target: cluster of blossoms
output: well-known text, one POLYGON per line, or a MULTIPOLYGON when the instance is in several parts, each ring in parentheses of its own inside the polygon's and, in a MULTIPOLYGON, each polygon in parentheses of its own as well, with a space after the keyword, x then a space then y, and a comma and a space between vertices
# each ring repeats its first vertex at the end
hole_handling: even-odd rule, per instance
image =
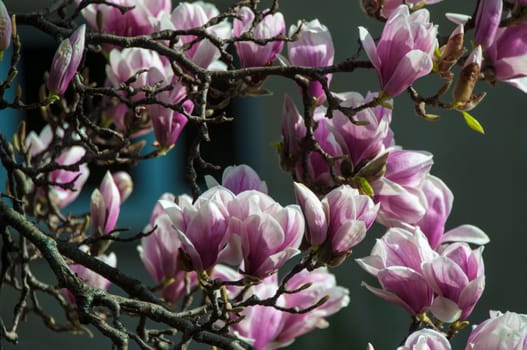
MULTIPOLYGON (((283 14, 270 8, 256 13, 251 7, 238 6, 230 21, 213 5, 205 2, 181 3, 173 9, 170 0, 113 0, 115 7, 105 3, 87 5, 81 12, 92 29, 82 25, 60 44, 51 66, 47 87, 50 92, 49 103, 65 94, 83 59, 87 30, 129 37, 167 31, 176 33, 172 39, 159 43, 184 55, 187 65, 174 63, 153 50, 102 45, 107 57, 105 86, 114 90, 113 98, 105 97, 102 123, 131 138, 153 131, 160 155, 173 147, 186 124, 192 119, 200 92, 189 76, 192 66, 214 72, 234 68, 222 55, 222 49, 232 43, 242 68, 277 65, 314 68, 302 89, 306 116, 301 114, 290 96, 283 98, 280 153, 282 167, 293 175, 297 204, 282 206, 269 195, 267 186, 253 169, 245 165, 226 168, 221 183, 210 177, 205 178, 209 189, 198 196, 164 194, 155 205, 138 254, 164 300, 174 306, 197 290, 219 286, 229 307, 227 319, 215 320, 216 325, 251 343, 258 349, 273 349, 292 343, 296 337, 327 325, 326 318, 349 304, 349 292, 338 284, 328 268, 342 264, 376 221, 388 229, 376 242, 370 255, 355 261, 378 280, 380 287, 364 284, 373 294, 402 307, 426 327, 411 334, 399 349, 451 349, 449 341, 437 324, 449 323, 454 334, 472 312, 486 287, 482 248, 490 239, 476 226, 464 225, 448 230, 444 228, 453 206, 453 194, 444 182, 430 173, 434 157, 426 151, 406 150, 396 143, 391 125, 393 98, 412 88, 414 81, 433 72, 452 82, 455 75, 450 71, 462 57, 466 16, 451 16, 457 24, 444 46, 438 46, 438 29, 430 20, 428 11, 419 7, 441 1, 361 1, 365 11, 387 20, 377 44, 366 28, 359 27, 360 43, 379 79, 379 91, 362 95, 358 92, 332 93, 330 88, 335 51, 329 29, 317 20, 297 22, 287 29, 283 14), (278 272, 289 260, 303 253, 298 272, 279 277, 278 272), (125 12, 119 6, 131 7, 125 12)), ((527 92, 527 28, 525 23, 500 27, 503 21, 527 6, 519 0, 511 13, 504 13, 502 0, 481 0, 476 14, 473 47, 464 60, 449 108, 465 113, 480 102, 485 94, 472 95, 475 83, 483 74, 490 82, 503 81, 527 92)), ((55 168, 47 174, 48 186, 34 186, 34 208, 46 201, 60 211, 77 198, 90 173, 84 159, 89 149, 76 145, 62 149, 60 140, 67 134, 74 140, 90 138, 81 128, 73 130, 66 122, 60 127, 48 125, 38 135, 31 131, 24 143, 32 166, 55 168)), ((106 173, 98 188, 92 192, 90 204, 91 245, 79 248, 115 268, 117 261, 115 254, 105 254, 117 224, 121 205, 131 194, 133 181, 127 173, 106 173)), ((471 332, 466 349, 506 349, 527 347, 526 315, 494 313, 471 332)), ((111 281, 80 265, 72 263, 69 268, 92 286, 106 291, 111 281)), ((253 75, 243 81, 248 91, 257 91, 266 76, 253 75)), ((0 36, 4 39, 12 34, 0 1, 0 36)), ((76 297, 66 288, 63 293, 73 305, 76 297)), ((0 43, 0 51, 10 45, 5 41, 0 43)))

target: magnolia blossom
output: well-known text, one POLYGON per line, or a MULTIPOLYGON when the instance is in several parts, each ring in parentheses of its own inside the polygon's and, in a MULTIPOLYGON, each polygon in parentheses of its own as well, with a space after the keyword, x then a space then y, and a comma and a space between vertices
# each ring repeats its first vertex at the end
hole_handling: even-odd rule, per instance
POLYGON ((110 233, 114 229, 120 212, 121 198, 119 190, 110 172, 106 172, 99 188, 94 190, 91 197, 91 217, 92 233, 102 235, 110 233))
MULTIPOLYGON (((51 171, 48 177, 49 181, 56 184, 49 187, 49 197, 53 204, 60 210, 72 202, 78 197, 83 186, 89 176, 89 168, 84 162, 78 165, 78 170, 72 170, 58 169, 51 171), (72 189, 64 188, 62 185, 72 184, 72 189)), ((63 134, 63 129, 52 130, 49 124, 44 127, 38 136, 34 131, 29 133, 26 139, 26 145, 29 149, 29 154, 33 157, 44 153, 55 137, 60 138, 63 134)), ((80 146, 73 146, 65 150, 53 161, 60 166, 65 166, 78 164, 86 153, 85 149, 80 146)), ((37 189, 37 194, 43 195, 43 189, 37 189)), ((44 158, 42 162, 50 162, 50 159, 44 158)))
POLYGON ((217 263, 223 261, 223 257, 227 260, 238 260, 238 258, 233 258, 227 244, 230 238, 228 230, 230 214, 227 208, 229 202, 234 199, 234 194, 221 186, 216 186, 201 195, 194 204, 188 196, 180 197, 178 203, 162 201, 160 203, 172 222, 181 242, 183 269, 190 271, 204 271, 212 267, 217 263))
MULTIPOLYGON (((106 67, 106 74, 107 78, 106 85, 117 88, 122 84, 131 80, 129 85, 132 89, 129 99, 134 100, 144 98, 144 93, 139 89, 153 81, 157 82, 154 77, 149 77, 149 72, 153 72, 158 77, 157 72, 161 72, 162 78, 173 75, 170 68, 161 58, 156 52, 150 50, 138 48, 128 48, 121 51, 115 49, 110 52, 108 63, 106 67)), ((140 116, 135 114, 130 116, 129 108, 123 103, 116 103, 105 111, 105 115, 112 120, 116 127, 122 131, 130 131, 137 132, 137 129, 144 131, 150 129, 150 124, 146 121, 141 120, 140 116)))
POLYGON ((451 350, 451 345, 447 338, 442 334, 436 331, 431 329, 426 328, 414 332, 408 336, 403 346, 399 346, 397 350, 425 350, 423 349, 432 350, 451 350))
POLYGON ((160 214, 156 216, 151 225, 147 226, 144 231, 149 232, 153 227, 157 227, 152 233, 142 239, 141 244, 138 248, 140 257, 147 271, 156 283, 163 286, 161 294, 164 299, 172 303, 176 303, 181 297, 188 293, 191 287, 197 284, 197 275, 193 272, 186 272, 179 267, 178 261, 180 254, 181 243, 177 231, 173 226, 172 222, 167 214, 160 214))
MULTIPOLYGON (((268 190, 266 182, 262 181, 254 169, 247 165, 241 165, 237 166, 229 166, 225 168, 222 177, 222 181, 221 185, 232 191, 236 195, 244 191, 251 190, 256 190, 261 192, 267 194, 268 190)), ((205 178, 208 188, 219 185, 219 183, 212 177, 207 175, 205 178)))
POLYGON ((527 76, 527 68, 524 63, 527 56, 527 37, 525 34, 527 30, 527 24, 524 23, 513 26, 498 29, 494 40, 485 51, 485 56, 488 60, 488 64, 491 68, 495 80, 504 81, 520 89, 527 93, 527 86, 525 79, 527 76))
POLYGON ((389 152, 386 164, 386 169, 383 178, 377 181, 372 184, 375 192, 374 200, 380 204, 380 208, 378 221, 388 227, 395 226, 403 226, 407 224, 413 225, 420 220, 425 215, 427 207, 426 198, 422 189, 423 184, 428 175, 433 162, 431 153, 425 152, 401 150, 396 149, 389 152))
MULTIPOLYGON (((348 116, 339 111, 333 111, 333 118, 326 118, 326 107, 320 106, 315 109, 313 119, 317 123, 313 135, 324 152, 335 158, 333 169, 330 169, 328 162, 319 152, 306 152, 301 146, 306 134, 306 128, 303 118, 291 99, 286 95, 282 115, 282 166, 287 169, 293 168, 297 180, 328 192, 337 185, 333 179, 332 173, 349 177, 358 174, 370 181, 376 180, 382 175, 383 159, 378 159, 385 148, 393 145, 393 134, 389 127, 391 119, 391 109, 380 106, 361 110, 354 116, 354 120, 366 123, 366 125, 355 125, 348 116)), ((368 94, 364 99, 360 94, 353 92, 334 94, 340 100, 343 107, 357 107, 374 99, 375 94, 368 94)))
MULTIPOLYGON (((175 144, 182 130, 188 121, 186 116, 182 112, 169 108, 163 106, 159 104, 151 104, 147 107, 150 116, 156 140, 163 149, 168 149, 175 144)), ((194 107, 194 103, 187 99, 186 91, 186 87, 174 77, 166 78, 163 73, 156 68, 151 68, 148 73, 148 80, 151 85, 168 80, 172 80, 173 85, 168 91, 164 91, 156 96, 160 101, 169 104, 179 105, 182 110, 187 114, 191 114, 194 107)))
MULTIPOLYGON (((192 3, 182 2, 173 10, 171 17, 162 19, 160 25, 160 30, 187 30, 201 27, 206 24, 213 18, 219 15, 218 9, 212 4, 201 1, 197 1, 192 3)), ((185 49, 185 54, 196 64, 201 67, 216 70, 224 70, 226 65, 219 60, 221 55, 218 47, 208 39, 203 39, 196 42, 197 37, 192 35, 181 35, 177 46, 185 49)), ((219 39, 228 39, 231 35, 231 26, 229 22, 225 20, 205 28, 210 35, 216 36, 219 39)))
MULTIPOLYGON (((325 328, 329 325, 325 318, 337 312, 349 303, 349 292, 344 288, 337 286, 335 277, 324 268, 319 268, 310 272, 304 270, 291 278, 286 285, 289 290, 297 290, 309 283, 309 287, 294 293, 284 294, 278 298, 277 305, 288 308, 308 309, 323 298, 327 298, 326 302, 314 309, 306 313, 289 313, 269 306, 257 305, 246 307, 241 313, 244 317, 241 321, 233 324, 232 328, 235 334, 252 341, 254 347, 259 350, 271 350, 291 344, 299 336, 305 334, 317 328, 325 328)), ((275 274, 266 278, 259 284, 249 289, 249 294, 256 296, 261 299, 272 297, 278 288, 278 282, 275 274)))
POLYGON ((366 232, 372 225, 378 212, 379 206, 374 204, 372 199, 368 196, 359 194, 358 190, 347 185, 343 185, 329 192, 321 201, 303 184, 295 183, 295 194, 304 214, 306 221, 306 229, 305 240, 310 244, 319 248, 319 256, 323 261, 332 265, 339 265, 351 252, 351 248, 361 242, 365 236, 366 232))
POLYGON ((241 270, 245 273, 253 276, 262 278, 274 272, 279 268, 290 258, 300 252, 299 248, 304 230, 304 220, 299 207, 295 205, 283 207, 266 194, 253 190, 241 192, 228 204, 230 217, 229 228, 229 233, 240 240, 243 263, 241 270))
MULTIPOLYGON (((334 48, 332 38, 328 28, 320 23, 318 19, 307 22, 299 21, 297 25, 291 25, 289 32, 289 36, 293 36, 297 32, 298 39, 288 43, 288 55, 290 63, 293 65, 309 67, 325 67, 333 64, 334 56, 334 48)), ((316 99, 316 104, 319 105, 325 102, 326 98, 325 94, 320 82, 316 81, 311 81, 309 85, 309 94, 316 99)), ((326 77, 328 88, 333 76, 329 73, 326 77)))
POLYGON ((527 315, 508 312, 502 313, 498 311, 491 311, 489 319, 483 322, 473 329, 467 341, 465 350, 507 350, 516 349, 518 350, 527 348, 527 315))
POLYGON ((12 31, 11 18, 4 3, 0 0, 0 61, 3 54, 3 51, 9 47, 11 42, 12 31))
POLYGON ((475 45, 480 45, 484 48, 489 47, 494 41, 501 20, 503 5, 503 0, 480 0, 475 19, 474 38, 475 45))
MULTIPOLYGON (((261 21, 256 24, 253 29, 253 24, 255 17, 255 13, 248 7, 244 6, 239 8, 238 13, 239 19, 235 17, 233 20, 233 30, 232 34, 235 39, 246 33, 252 33, 253 38, 259 40, 267 40, 285 34, 285 21, 282 13, 278 12, 272 14, 264 11, 264 15, 261 21)), ((283 41, 279 40, 273 40, 263 45, 249 41, 240 40, 235 42, 235 46, 239 57, 241 66, 246 67, 263 66, 267 65, 274 60, 276 56, 283 49, 283 41)))
POLYGON ((73 33, 69 38, 62 41, 53 58, 52 64, 47 82, 48 89, 53 93, 61 96, 67 89, 81 62, 84 53, 85 41, 85 36, 86 26, 81 24, 73 33))
MULTIPOLYGON (((107 290, 111 283, 110 281, 97 273, 89 269, 82 265, 78 264, 69 265, 70 270, 74 272, 90 286, 96 288, 103 290, 107 290)), ((110 266, 115 268, 117 265, 117 260, 116 256, 113 252, 107 255, 102 255, 96 256, 97 259, 110 266)), ((72 304, 76 304, 76 300, 74 295, 67 289, 63 289, 62 291, 72 304)), ((83 244, 79 249, 86 253, 89 248, 83 244)))
POLYGON ((483 292, 485 284, 484 266, 482 256, 483 247, 481 247, 473 251, 467 243, 454 243, 441 248, 441 255, 429 261, 424 262, 422 266, 423 273, 427 281, 437 295, 431 308, 431 310, 438 319, 445 322, 452 322, 459 319, 464 320, 469 316, 483 292))
POLYGON ((367 289, 376 295, 388 301, 402 306, 412 315, 416 315, 428 310, 433 301, 433 291, 423 275, 422 266, 424 262, 431 261, 438 255, 430 246, 424 234, 418 229, 412 232, 399 228, 390 228, 382 238, 378 240, 373 248, 370 256, 357 260, 358 264, 365 270, 377 278, 382 288, 375 288, 363 282, 367 289))
MULTIPOLYGON (((123 14, 119 8, 105 4, 91 4, 83 9, 82 13, 88 23, 97 31, 125 36, 134 36, 152 33, 154 28, 153 19, 158 16, 163 12, 170 12, 172 5, 171 0, 109 0, 108 3, 112 3, 124 7, 132 7, 123 14)), ((78 6, 82 0, 75 0, 78 6)))
POLYGON ((424 215, 416 224, 427 237, 431 247, 435 248, 439 245, 445 231, 445 224, 451 211, 453 203, 453 194, 442 180, 432 175, 428 175, 423 183, 422 190, 426 199, 426 211, 424 215))
POLYGON ((397 96, 407 88, 417 79, 431 72, 433 66, 432 59, 434 50, 437 43, 437 27, 429 22, 429 12, 425 9, 418 10, 410 14, 407 5, 400 5, 391 15, 386 22, 379 42, 376 46, 372 37, 365 28, 359 27, 361 41, 365 51, 377 72, 382 90, 387 96, 397 96))

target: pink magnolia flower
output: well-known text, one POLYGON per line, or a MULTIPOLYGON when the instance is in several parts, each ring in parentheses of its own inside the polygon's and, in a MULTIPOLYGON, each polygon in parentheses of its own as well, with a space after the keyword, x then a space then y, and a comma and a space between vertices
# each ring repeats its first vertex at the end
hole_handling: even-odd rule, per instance
MULTIPOLYGON (((289 32, 289 37, 298 32, 298 39, 288 43, 288 57, 291 64, 293 65, 309 67, 325 67, 333 64, 334 56, 334 48, 331 35, 327 27, 321 24, 317 18, 315 20, 308 22, 299 21, 298 25, 291 25, 289 32)), ((320 82, 316 81, 311 81, 309 85, 309 94, 316 99, 316 104, 320 105, 325 102, 326 98, 325 94, 320 82)), ((326 77, 328 87, 333 75, 329 74, 326 77)))
POLYGON ((483 322, 473 329, 467 341, 465 350, 518 350, 527 348, 527 315, 507 311, 504 313, 497 311, 490 311, 490 318, 483 322))
POLYGON ((423 349, 432 350, 451 350, 451 346, 449 341, 443 334, 431 329, 425 328, 414 332, 408 336, 403 346, 399 346, 397 350, 425 350, 423 349))
POLYGON ((294 275, 286 284, 288 290, 296 290, 309 283, 309 287, 296 293, 286 294, 284 298, 284 306, 290 308, 306 309, 318 302, 323 298, 328 298, 326 302, 321 305, 310 312, 298 314, 290 313, 285 312, 283 316, 284 320, 284 327, 280 334, 276 339, 279 343, 287 344, 293 341, 297 337, 312 331, 317 328, 325 328, 329 326, 326 318, 336 313, 349 304, 349 291, 345 288, 337 286, 335 276, 329 272, 326 268, 322 267, 311 271, 304 270, 299 273, 294 275))
MULTIPOLYGON (((192 3, 182 2, 176 7, 172 13, 170 20, 162 21, 160 29, 179 30, 187 30, 201 27, 209 22, 210 20, 219 15, 218 9, 212 4, 201 1, 197 1, 192 3)), ((206 39, 200 40, 196 42, 196 36, 190 35, 181 35, 178 47, 185 48, 185 54, 196 64, 201 67, 216 70, 221 69, 225 69, 225 65, 219 59, 221 55, 219 48, 214 45, 210 40, 206 39)), ((231 35, 231 24, 225 20, 213 25, 205 27, 208 33, 215 36, 220 39, 228 39, 231 35)))
POLYGON ((305 238, 308 243, 319 248, 319 259, 331 265, 339 265, 351 252, 351 248, 361 242, 365 236, 366 232, 374 222, 379 208, 369 196, 359 194, 358 190, 347 185, 343 185, 329 192, 321 201, 303 184, 295 183, 295 194, 304 214, 307 228, 305 238))
POLYGON ((527 93, 527 84, 525 84, 525 77, 527 77, 527 66, 524 64, 527 57, 527 37, 525 34, 527 30, 527 24, 523 23, 514 26, 498 29, 494 40, 485 51, 485 56, 488 60, 488 64, 491 68, 493 72, 495 80, 506 82, 527 93))
MULTIPOLYGON (((239 165, 237 166, 229 166, 225 168, 222 178, 222 185, 237 195, 242 192, 250 190, 256 190, 266 194, 269 192, 265 181, 262 181, 254 169, 247 165, 239 165)), ((206 183, 209 188, 220 185, 212 176, 205 176, 206 183)))
MULTIPOLYGON (((307 183, 326 188, 331 188, 335 185, 331 178, 331 170, 323 157, 317 152, 309 152, 306 156, 308 161, 304 164, 303 159, 303 151, 300 146, 306 134, 306 130, 303 118, 298 111, 292 100, 286 95, 284 102, 284 106, 282 114, 282 133, 283 143, 282 163, 285 168, 294 168, 297 180, 307 183), (307 165, 307 169, 304 169, 304 165, 307 165)), ((315 111, 313 118, 318 123, 314 133, 315 138, 323 150, 330 155, 336 157, 341 156, 345 154, 332 125, 332 120, 324 117, 325 111, 324 107, 320 106, 315 111)), ((339 166, 336 166, 336 174, 340 173, 339 166)), ((340 165, 339 160, 336 165, 340 165)))
MULTIPOLYGON (((95 272, 79 264, 70 264, 69 267, 71 271, 75 273, 89 285, 92 287, 97 288, 102 290, 106 290, 110 287, 111 282, 102 276, 95 272)), ((117 260, 116 256, 113 252, 107 255, 102 255, 96 256, 97 259, 110 266, 115 268, 117 265, 117 260)), ((76 300, 74 295, 67 289, 63 289, 62 291, 64 294, 72 304, 76 304, 76 300)), ((79 249, 86 253, 90 249, 86 246, 81 246, 79 249)))
MULTIPOLYGON (((183 113, 173 109, 165 107, 159 104, 151 104, 147 107, 150 116, 156 140, 163 149, 168 149, 174 146, 181 132, 188 121, 187 117, 183 113)), ((162 102, 179 106, 187 114, 191 114, 195 105, 191 100, 187 99, 186 87, 175 78, 171 77, 167 78, 164 73, 155 68, 151 68, 148 73, 148 80, 151 85, 165 81, 172 82, 173 86, 168 91, 164 91, 155 96, 162 102)))
POLYGON ((239 237, 241 244, 241 253, 243 257, 243 265, 241 269, 244 273, 261 278, 273 273, 285 263, 291 257, 298 254, 300 245, 304 231, 304 220, 299 207, 295 205, 283 207, 266 194, 253 190, 239 193, 234 200, 229 203, 229 212, 230 216, 229 229, 230 234, 239 237))
MULTIPOLYGON (((291 278, 287 284, 288 290, 297 290, 308 283, 310 286, 298 292, 280 296, 276 302, 280 307, 304 309, 311 307, 323 298, 327 298, 326 302, 318 307, 306 313, 296 314, 285 312, 269 306, 257 305, 246 307, 241 313, 245 318, 238 323, 233 324, 232 328, 235 334, 253 341, 253 346, 259 350, 272 350, 291 344, 299 336, 307 333, 317 328, 325 328, 329 325, 325 318, 337 312, 349 303, 349 290, 336 285, 335 277, 324 268, 319 268, 310 272, 304 270, 291 278)), ((266 278, 259 284, 251 288, 249 292, 261 299, 272 297, 278 289, 278 282, 275 274, 266 278)))
MULTIPOLYGON (((124 13, 121 12, 119 8, 103 4, 92 4, 83 9, 82 13, 88 23, 97 31, 125 36, 134 36, 152 33, 154 28, 152 19, 159 16, 163 12, 170 12, 173 3, 169 0, 109 0, 108 3, 112 3, 124 7, 134 7, 124 13)), ((77 5, 81 4, 81 0, 76 0, 77 5)))
POLYGON ((3 51, 9 47, 11 42, 12 31, 11 18, 4 3, 0 0, 0 61, 3 54, 3 51))
MULTIPOLYGON (((360 111, 354 116, 354 120, 369 123, 366 125, 357 125, 351 122, 348 116, 339 111, 335 111, 333 115, 333 124, 335 132, 341 137, 337 138, 345 143, 345 149, 354 167, 359 168, 377 155, 386 146, 391 146, 393 143, 393 134, 390 128, 392 116, 392 109, 381 106, 364 109, 360 111)), ((354 92, 347 92, 345 93, 336 95, 343 101, 339 104, 343 107, 350 107, 355 108, 370 102, 377 97, 377 94, 369 93, 364 98, 361 94, 354 92)))
POLYGON ((64 39, 55 53, 47 82, 48 89, 53 93, 61 96, 67 89, 81 62, 84 53, 85 41, 85 34, 86 26, 81 24, 68 39, 64 39))
MULTIPOLYGON (((129 85, 134 89, 127 97, 135 101, 145 97, 144 93, 139 88, 149 85, 149 82, 154 80, 154 78, 149 78, 149 72, 159 72, 165 77, 173 75, 169 66, 165 64, 161 58, 156 52, 145 49, 135 48, 128 48, 121 51, 115 49, 110 52, 108 63, 106 67, 106 74, 107 78, 106 85, 117 88, 122 84, 133 79, 129 85)), ((131 118, 128 114, 130 113, 129 108, 124 104, 118 103, 105 111, 105 115, 112 119, 117 128, 122 131, 137 131, 131 126, 140 122, 139 117, 134 114, 131 118)), ((140 126, 141 129, 150 129, 150 124, 140 126)))
POLYGON ((164 299, 172 303, 176 303, 180 298, 189 293, 191 287, 197 284, 197 276, 195 272, 185 272, 179 265, 178 261, 180 254, 181 243, 177 231, 168 215, 166 214, 161 214, 156 216, 151 226, 147 226, 144 231, 149 232, 154 227, 156 227, 155 231, 142 239, 141 244, 138 248, 141 259, 146 269, 157 285, 164 285, 160 293, 164 299))
POLYGON ((426 197, 427 207, 425 214, 416 224, 427 237, 432 248, 437 247, 441 241, 442 238, 445 231, 445 224, 451 211, 453 202, 453 194, 442 180, 429 174, 424 181, 422 189, 425 196, 426 197))
POLYGON ((398 228, 390 228, 382 238, 378 240, 373 248, 370 256, 357 260, 358 264, 365 270, 377 278, 382 288, 375 288, 363 282, 364 286, 374 294, 388 301, 402 306, 412 315, 416 315, 428 310, 433 301, 433 290, 428 284, 423 274, 422 267, 423 263, 434 259, 438 254, 432 249, 423 233, 417 229, 413 232, 398 228))
MULTIPOLYGON (((49 181, 57 184, 50 187, 49 192, 49 196, 54 205, 60 210, 72 202, 78 197, 83 186, 89 176, 89 168, 85 163, 81 163, 77 171, 61 169, 53 170, 48 177, 49 181), (65 185, 72 184, 72 189, 65 188, 59 184, 65 185)), ((29 153, 34 157, 44 152, 55 137, 60 138, 63 134, 63 129, 52 130, 50 125, 46 125, 38 136, 33 130, 28 135, 26 139, 26 147, 30 147, 29 153)), ((56 164, 64 166, 78 164, 85 155, 85 149, 79 146, 73 146, 64 150, 54 161, 56 164)), ((37 189, 41 196, 44 189, 37 189)), ((43 162, 49 162, 52 160, 44 158, 43 162)))
POLYGON ((92 233, 100 235, 108 234, 114 229, 119 215, 121 203, 121 198, 119 190, 113 179, 111 174, 108 170, 104 177, 99 188, 94 190, 91 197, 91 205, 90 209, 91 213, 91 219, 92 233))
POLYGON ((428 283, 437 295, 432 305, 431 310, 436 317, 445 322, 452 322, 459 319, 464 320, 469 316, 483 292, 485 284, 484 266, 482 256, 483 247, 473 250, 465 243, 454 243, 441 248, 441 255, 429 261, 425 261, 422 266, 423 273, 428 283))
POLYGON ((474 33, 474 41, 476 45, 480 45, 484 48, 489 47, 494 41, 501 19, 503 4, 503 0, 481 0, 479 4, 476 15, 474 33))
POLYGON ((383 93, 389 96, 397 96, 410 86, 414 81, 430 72, 433 66, 432 59, 437 40, 437 27, 429 22, 429 12, 425 9, 418 10, 410 14, 407 5, 400 5, 391 15, 386 22, 379 42, 377 46, 369 32, 364 27, 359 27, 361 42, 370 60, 377 72, 383 93))
POLYGON ((380 209, 378 219, 379 222, 388 227, 397 226, 408 224, 413 225, 419 221, 425 215, 427 207, 426 197, 423 192, 422 187, 425 180, 433 163, 431 154, 426 152, 411 151, 403 150, 393 150, 389 154, 386 164, 386 170, 383 178, 377 181, 372 184, 375 192, 374 200, 380 204, 380 209))
POLYGON ((229 258, 230 253, 228 243, 230 236, 227 230, 229 223, 230 214, 227 209, 228 203, 234 199, 234 194, 221 186, 216 186, 201 195, 196 202, 192 203, 189 197, 182 197, 179 203, 161 201, 161 205, 171 220, 178 234, 181 244, 181 250, 184 254, 181 259, 184 263, 184 269, 191 271, 204 271, 209 269, 217 263, 229 258))
MULTIPOLYGON (((285 34, 285 21, 282 13, 278 12, 271 14, 266 12, 260 22, 253 27, 253 23, 255 18, 255 13, 248 7, 244 6, 239 8, 238 15, 241 19, 233 18, 233 30, 232 34, 234 38, 239 37, 245 33, 251 32, 254 39, 262 40, 269 39, 285 34)), ((271 41, 263 45, 249 41, 236 41, 235 45, 240 62, 242 67, 248 67, 263 66, 267 65, 273 61, 278 53, 280 53, 283 47, 283 41, 282 40, 271 41)))

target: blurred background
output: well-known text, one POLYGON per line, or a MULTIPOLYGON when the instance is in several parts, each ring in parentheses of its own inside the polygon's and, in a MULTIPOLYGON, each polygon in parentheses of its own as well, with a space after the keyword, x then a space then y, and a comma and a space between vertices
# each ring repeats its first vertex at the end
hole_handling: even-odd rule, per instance
MULTIPOLYGON (((429 110, 442 116, 437 122, 426 121, 415 115, 408 97, 404 94, 396 99, 392 125, 397 143, 406 149, 425 150, 433 153, 435 162, 431 172, 446 183, 455 195, 454 208, 447 224, 448 229, 467 223, 479 226, 492 238, 485 251, 487 286, 482 298, 469 320, 475 325, 487 318, 489 310, 513 311, 527 314, 525 261, 527 205, 527 185, 524 178, 527 168, 527 96, 508 85, 479 83, 475 91, 487 91, 488 95, 473 113, 485 128, 486 134, 481 135, 469 129, 459 113, 429 110)), ((211 129, 212 143, 202 149, 206 159, 224 166, 245 163, 253 167, 268 184, 270 194, 284 205, 294 202, 291 177, 279 168, 278 157, 271 144, 280 140, 280 117, 284 92, 299 101, 298 91, 292 83, 283 79, 270 78, 263 86, 275 92, 273 96, 239 99, 233 107, 234 124, 211 129)), ((290 349, 334 349, 363 350, 369 341, 378 349, 395 349, 404 338, 411 320, 404 310, 377 298, 360 286, 361 280, 376 285, 374 279, 360 269, 353 259, 368 255, 374 243, 385 231, 381 226, 375 226, 346 262, 335 270, 340 285, 350 288, 351 304, 329 320, 331 325, 328 329, 315 331, 296 340, 290 349)), ((138 233, 146 224, 156 200, 164 191, 178 194, 188 191, 183 175, 184 155, 191 131, 185 131, 174 150, 162 159, 150 160, 131 170, 136 186, 133 194, 123 207, 118 225, 138 233)), ((366 26, 376 38, 381 32, 382 26, 362 14, 358 1, 332 1, 305 0, 301 1, 282 1, 280 5, 288 26, 300 19, 318 19, 331 30, 336 50, 335 62, 339 62, 354 54, 358 46, 358 25, 366 26)), ((43 81, 43 71, 48 70, 58 41, 27 28, 19 28, 24 46, 21 82, 29 99, 43 81)), ((4 342, 5 349, 56 349, 72 343, 77 349, 110 348, 110 342, 104 338, 51 333, 31 314, 20 328, 21 341, 18 348, 4 342)), ((333 91, 340 92, 353 90, 365 94, 378 89, 377 77, 373 71, 360 71, 355 73, 335 75, 331 87, 333 91)), ((444 12, 459 12, 471 14, 476 1, 446 1, 429 7, 433 22, 439 24, 439 35, 448 35, 455 27, 444 18, 444 12)), ((135 244, 115 244, 112 249, 118 254, 118 265, 124 272, 151 283, 139 259, 135 244)), ((16 112, 1 110, 0 129, 3 134, 11 135, 22 115, 16 112)), ((6 0, 9 11, 27 11, 52 3, 44 0, 6 0)), ((10 317, 15 302, 7 287, 0 291, 0 314, 10 317)), ((83 196, 67 210, 84 212, 89 209, 90 187, 85 187, 83 196)), ((422 92, 433 91, 442 84, 435 76, 419 80, 416 86, 422 92)), ((463 348, 469 329, 455 336, 453 349, 463 348)), ((97 186, 103 174, 99 171, 91 178, 91 186, 97 186)), ((34 269, 48 274, 45 265, 35 262, 34 269)), ((226 7, 231 1, 212 1, 220 8, 226 7)), ((31 125, 39 115, 24 116, 31 125)), ((0 168, 0 181, 4 183, 5 173, 0 168)), ((4 78, 6 69, 5 60, 0 72, 4 78)), ((47 274, 48 281, 53 284, 53 278, 47 274)))

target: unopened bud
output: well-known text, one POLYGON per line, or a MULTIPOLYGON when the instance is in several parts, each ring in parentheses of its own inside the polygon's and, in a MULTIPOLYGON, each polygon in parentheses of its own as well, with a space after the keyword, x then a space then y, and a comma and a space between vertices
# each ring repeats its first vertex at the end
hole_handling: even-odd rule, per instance
POLYGON ((62 41, 54 56, 47 83, 48 88, 52 94, 62 95, 67 89, 80 64, 83 55, 85 44, 85 34, 86 26, 82 24, 71 36, 71 37, 62 41))
POLYGON ((482 49, 479 44, 471 53, 468 57, 462 70, 455 88, 453 94, 455 101, 456 105, 460 105, 465 103, 471 100, 472 93, 476 83, 479 77, 481 67, 482 59, 482 49))
POLYGON ((458 59, 462 56, 465 51, 463 44, 464 40, 464 26, 460 23, 452 33, 449 38, 447 43, 440 48, 440 57, 438 67, 439 74, 444 77, 452 79, 452 73, 449 72, 452 67, 457 63, 458 59))

